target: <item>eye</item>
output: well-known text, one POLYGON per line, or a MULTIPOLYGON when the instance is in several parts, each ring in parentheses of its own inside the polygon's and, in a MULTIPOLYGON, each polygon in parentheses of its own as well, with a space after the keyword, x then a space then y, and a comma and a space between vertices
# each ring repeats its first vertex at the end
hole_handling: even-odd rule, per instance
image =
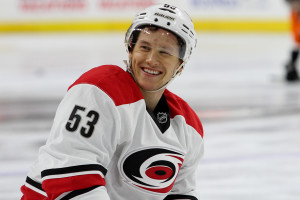
POLYGON ((166 51, 162 51, 164 50, 160 51, 160 55, 161 54, 165 56, 170 56, 172 54, 170 52, 166 51))
POLYGON ((140 45, 140 49, 144 50, 145 51, 149 51, 150 49, 150 47, 145 45, 140 45))

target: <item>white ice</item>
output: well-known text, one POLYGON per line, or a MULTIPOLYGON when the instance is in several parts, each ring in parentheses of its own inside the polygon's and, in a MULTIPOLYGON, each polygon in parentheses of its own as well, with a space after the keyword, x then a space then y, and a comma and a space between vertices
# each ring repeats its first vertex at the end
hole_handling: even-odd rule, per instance
MULTIPOLYGON (((184 98, 196 111, 203 123, 205 132, 205 154, 198 168, 197 187, 203 200, 300 200, 300 83, 286 83, 283 78, 284 74, 284 64, 288 58, 290 49, 293 45, 289 34, 285 33, 280 34, 212 33, 198 33, 198 46, 182 75, 173 82, 169 89, 184 98)), ((123 60, 127 58, 123 42, 123 33, 47 34, 31 34, 0 34, 0 187, 0 200, 20 199, 21 194, 19 189, 24 183, 27 172, 37 156, 38 148, 44 144, 51 126, 55 110, 70 84, 81 74, 91 68, 104 64, 115 64, 124 67, 123 60)))

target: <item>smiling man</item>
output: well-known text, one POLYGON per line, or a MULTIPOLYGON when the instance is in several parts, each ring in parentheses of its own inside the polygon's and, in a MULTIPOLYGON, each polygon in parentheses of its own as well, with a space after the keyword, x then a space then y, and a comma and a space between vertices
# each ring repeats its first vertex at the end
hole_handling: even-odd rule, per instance
POLYGON ((57 110, 53 125, 46 145, 40 148, 38 160, 32 167, 22 188, 23 200, 69 199, 92 200, 127 200, 132 199, 155 200, 174 200, 178 199, 195 200, 199 199, 196 190, 196 172, 198 163, 203 153, 203 129, 199 118, 186 102, 165 88, 181 72, 196 45, 196 37, 192 21, 185 12, 173 6, 165 4, 160 4, 146 8, 137 15, 125 36, 125 42, 129 57, 126 71, 117 66, 111 65, 106 65, 95 68, 87 72, 72 84, 57 110))
POLYGON ((135 45, 132 41, 129 47, 129 57, 131 61, 131 69, 132 73, 145 99, 148 108, 153 111, 162 95, 166 86, 172 78, 177 73, 182 70, 181 65, 182 61, 180 58, 179 54, 181 47, 178 40, 179 40, 175 35, 170 32, 156 26, 149 26, 135 30, 134 30, 139 37, 135 45), (134 45, 134 48, 130 47, 134 45))

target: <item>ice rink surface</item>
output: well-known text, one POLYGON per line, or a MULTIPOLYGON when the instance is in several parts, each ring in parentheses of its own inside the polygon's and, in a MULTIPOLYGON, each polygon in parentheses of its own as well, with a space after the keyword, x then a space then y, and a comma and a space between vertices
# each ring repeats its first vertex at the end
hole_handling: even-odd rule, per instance
MULTIPOLYGON (((169 89, 184 98, 195 110, 202 121, 205 132, 205 154, 198 168, 198 189, 203 200, 300 200, 300 83, 286 83, 283 79, 283 66, 288 57, 292 42, 289 34, 281 34, 211 33, 198 33, 198 46, 182 75, 173 82, 169 89)), ((68 87, 81 74, 91 68, 104 64, 115 64, 124 67, 123 60, 127 58, 123 42, 123 33, 47 34, 31 34, 0 34, 0 186, 0 200, 20 199, 21 194, 19 189, 24 183, 29 168, 37 157, 39 147, 44 144, 50 129, 56 109, 68 87)))

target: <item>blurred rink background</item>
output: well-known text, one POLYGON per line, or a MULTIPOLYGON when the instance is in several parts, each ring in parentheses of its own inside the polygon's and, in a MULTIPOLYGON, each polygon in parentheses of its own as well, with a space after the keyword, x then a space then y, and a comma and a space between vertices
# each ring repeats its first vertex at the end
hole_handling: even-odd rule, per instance
POLYGON ((49 132, 57 106, 71 84, 84 72, 94 67, 104 64, 114 64, 124 67, 123 61, 127 56, 124 46, 124 34, 137 11, 149 5, 159 2, 170 3, 187 10, 193 18, 198 35, 198 45, 182 75, 173 82, 169 89, 184 98, 196 111, 203 123, 205 132, 205 154, 198 168, 197 185, 202 200, 300 200, 300 82, 288 83, 284 81, 284 65, 294 44, 289 31, 289 10, 283 0, 176 0, 169 1, 145 0, 0 0, 0 6, 0 200, 20 199, 21 194, 19 189, 24 183, 29 168, 37 157, 39 147, 44 144, 49 132))

